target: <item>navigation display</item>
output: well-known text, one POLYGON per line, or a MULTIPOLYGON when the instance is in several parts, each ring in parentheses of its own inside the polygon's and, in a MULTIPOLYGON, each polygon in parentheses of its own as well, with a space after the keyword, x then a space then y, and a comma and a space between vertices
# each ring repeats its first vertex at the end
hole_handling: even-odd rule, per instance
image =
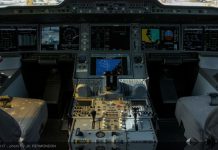
POLYGON ((79 50, 79 28, 74 26, 61 26, 60 29, 60 50, 79 50))
POLYGON ((178 50, 179 46, 179 27, 175 26, 144 26, 146 27, 142 27, 141 34, 141 46, 142 50, 178 50))
POLYGON ((203 28, 198 26, 197 27, 193 26, 194 27, 185 27, 183 30, 183 48, 184 50, 195 51, 202 51, 204 50, 203 33, 203 28))
POLYGON ((114 74, 119 75, 127 75, 128 73, 127 62, 127 58, 125 57, 106 58, 100 57, 95 57, 91 58, 91 69, 92 67, 91 71, 90 69, 91 75, 104 75, 106 73, 114 74))
POLYGON ((91 50, 103 51, 107 50, 112 51, 110 50, 115 50, 115 51, 119 50, 121 51, 130 50, 130 27, 128 26, 92 26, 91 29, 91 50))

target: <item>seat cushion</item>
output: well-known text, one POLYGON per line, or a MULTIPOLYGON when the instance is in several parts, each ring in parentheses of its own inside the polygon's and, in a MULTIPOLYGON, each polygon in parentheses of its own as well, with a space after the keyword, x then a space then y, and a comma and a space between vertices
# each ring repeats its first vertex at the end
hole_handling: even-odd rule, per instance
POLYGON ((218 124, 218 107, 216 106, 211 106, 210 104, 211 100, 210 96, 190 96, 188 97, 183 97, 181 98, 177 101, 175 114, 177 119, 179 123, 183 123, 185 130, 185 134, 184 134, 187 139, 192 138, 196 139, 198 141, 202 142, 204 141, 211 136, 210 131, 214 130, 218 130, 216 126, 214 126, 214 124, 218 124), (209 129, 207 128, 210 127, 209 129))

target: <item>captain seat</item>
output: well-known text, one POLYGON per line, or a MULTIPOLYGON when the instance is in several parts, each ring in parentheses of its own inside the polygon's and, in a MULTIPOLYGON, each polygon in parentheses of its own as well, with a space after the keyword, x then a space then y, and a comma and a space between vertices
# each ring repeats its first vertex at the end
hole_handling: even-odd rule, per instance
POLYGON ((47 110, 47 106, 45 101, 39 99, 35 99, 25 98, 14 97, 10 103, 11 103, 11 107, 0 107, 0 142, 21 142, 25 143, 34 142, 38 142, 40 138, 40 134, 41 134, 45 126, 47 119, 48 114, 47 110))

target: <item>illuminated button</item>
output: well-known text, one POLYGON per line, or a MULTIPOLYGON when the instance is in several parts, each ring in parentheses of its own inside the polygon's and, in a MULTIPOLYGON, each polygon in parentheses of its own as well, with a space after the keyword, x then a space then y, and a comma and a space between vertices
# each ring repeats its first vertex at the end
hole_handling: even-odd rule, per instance
POLYGON ((87 38, 87 35, 85 34, 83 34, 83 38, 87 38))

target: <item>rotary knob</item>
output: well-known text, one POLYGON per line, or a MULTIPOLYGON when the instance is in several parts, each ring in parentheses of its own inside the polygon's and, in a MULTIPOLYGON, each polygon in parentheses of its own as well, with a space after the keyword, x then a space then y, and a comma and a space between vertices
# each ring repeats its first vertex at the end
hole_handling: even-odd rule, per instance
POLYGON ((139 64, 143 62, 143 60, 141 56, 138 56, 134 57, 134 62, 137 64, 139 64))

